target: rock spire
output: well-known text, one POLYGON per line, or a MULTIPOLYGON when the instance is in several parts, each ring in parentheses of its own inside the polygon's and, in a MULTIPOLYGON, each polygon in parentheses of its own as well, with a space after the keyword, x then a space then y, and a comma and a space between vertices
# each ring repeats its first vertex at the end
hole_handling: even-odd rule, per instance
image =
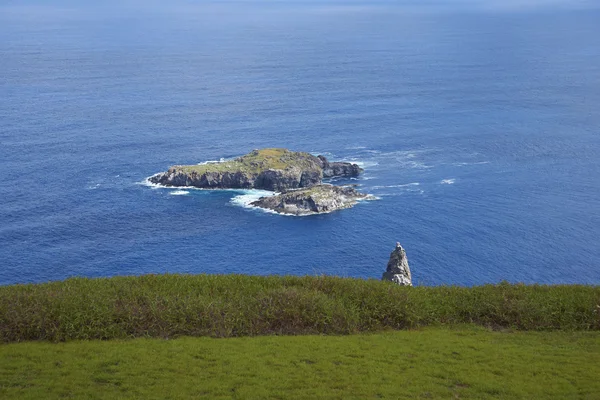
POLYGON ((390 256, 386 270, 382 276, 382 280, 388 280, 403 286, 412 286, 412 281, 411 274, 405 250, 398 241, 396 247, 390 256))

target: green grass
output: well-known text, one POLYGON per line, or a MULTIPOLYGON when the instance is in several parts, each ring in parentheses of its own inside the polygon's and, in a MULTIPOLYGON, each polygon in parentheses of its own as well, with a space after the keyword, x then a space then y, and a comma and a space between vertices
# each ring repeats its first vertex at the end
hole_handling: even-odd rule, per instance
POLYGON ((555 286, 510 284, 506 283, 466 288, 450 286, 430 287, 401 287, 388 282, 321 276, 312 277, 224 275, 147 275, 147 276, 98 279, 78 278, 36 285, 17 285, 0 287, 0 343, 34 340, 62 341, 84 339, 110 339, 144 337, 172 338, 182 336, 236 337, 241 336, 319 334, 348 334, 468 323, 496 329, 508 328, 520 330, 600 330, 600 286, 561 285, 555 286))
POLYGON ((207 172, 228 172, 232 173, 241 172, 249 172, 246 167, 242 164, 234 160, 222 162, 196 165, 177 165, 170 168, 171 169, 175 169, 185 173, 189 174, 194 172, 201 175, 207 172))
POLYGON ((239 158, 221 163, 213 163, 198 165, 180 165, 172 167, 185 173, 192 173, 203 174, 207 172, 236 172, 253 173, 257 174, 265 170, 274 169, 285 170, 293 167, 310 168, 315 168, 316 157, 304 152, 293 152, 286 149, 278 148, 268 148, 266 149, 256 150, 239 158))
POLYGON ((499 332, 471 326, 459 326, 344 336, 276 336, 222 339, 185 337, 173 340, 143 339, 120 341, 76 341, 65 343, 30 342, 0 345, 0 399, 183 399, 199 398, 214 399, 400 399, 404 398, 427 399, 599 399, 600 393, 600 332, 499 332))

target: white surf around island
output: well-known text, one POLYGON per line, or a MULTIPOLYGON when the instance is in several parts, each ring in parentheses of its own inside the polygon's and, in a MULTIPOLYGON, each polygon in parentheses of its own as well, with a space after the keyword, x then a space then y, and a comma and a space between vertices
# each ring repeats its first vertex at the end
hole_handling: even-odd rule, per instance
MULTIPOLYGON (((154 190, 160 189, 169 191, 169 195, 176 196, 184 196, 190 194, 191 190, 207 192, 216 191, 230 192, 237 193, 228 201, 231 205, 244 208, 249 210, 258 211, 269 214, 293 217, 302 217, 332 213, 339 210, 327 211, 329 212, 310 213, 298 215, 292 214, 282 213, 272 210, 252 205, 252 203, 263 197, 272 197, 281 193, 257 189, 212 189, 200 188, 189 186, 166 186, 154 183, 150 181, 151 176, 138 183, 154 190)), ((357 204, 370 201, 381 200, 380 196, 368 194, 367 197, 355 200, 357 204)))
POLYGON ((353 160, 349 160, 345 162, 351 162, 355 164, 364 169, 371 168, 379 165, 380 164, 376 161, 367 161, 353 160))
MULTIPOLYGON (((246 209, 259 211, 264 213, 289 216, 307 216, 331 213, 338 210, 314 212, 308 212, 300 214, 295 214, 282 212, 267 208, 258 206, 251 204, 262 198, 275 196, 281 193, 266 190, 254 189, 229 188, 225 189, 215 188, 200 188, 193 186, 170 186, 152 182, 151 179, 164 173, 157 173, 146 178, 138 184, 146 186, 152 189, 160 189, 169 191, 168 195, 175 196, 184 196, 189 195, 191 191, 216 192, 234 192, 235 194, 230 198, 229 203, 234 206, 241 207, 246 209)), ((370 176, 368 177, 361 176, 357 177, 335 177, 322 180, 323 182, 330 184, 335 181, 340 180, 347 180, 356 181, 374 179, 370 176)), ((344 160, 341 162, 350 162, 358 165, 362 167, 372 167, 378 165, 379 162, 361 161, 354 158, 351 160, 344 160)), ((380 197, 368 193, 364 198, 354 199, 354 205, 366 201, 380 200, 380 197)), ((220 158, 222 159, 203 161, 196 165, 203 165, 217 164, 230 161, 231 159, 220 158)), ((330 152, 319 152, 320 154, 332 156, 330 152)))
POLYGON ((420 183, 418 182, 410 182, 412 183, 400 184, 390 185, 374 186, 370 188, 375 190, 379 189, 394 188, 402 188, 409 187, 420 186, 420 183))
POLYGON ((371 194, 367 194, 367 197, 361 199, 357 199, 356 202, 359 203, 368 201, 372 201, 381 200, 381 197, 371 194))
MULTIPOLYGON (((334 210, 323 212, 312 212, 304 214, 293 214, 277 212, 273 210, 252 205, 252 203, 258 200, 262 197, 274 196, 280 193, 261 190, 252 190, 243 190, 244 193, 234 196, 230 201, 231 205, 242 207, 246 209, 260 212, 270 214, 289 217, 307 217, 326 214, 330 214, 341 210, 334 210)), ((357 204, 368 201, 382 200, 377 196, 369 194, 368 196, 362 199, 356 199, 357 204)))
POLYGON ((450 178, 452 179, 444 179, 440 181, 440 184, 450 185, 455 183, 456 179, 454 178, 450 178))
POLYGON ((214 191, 231 192, 237 192, 258 191, 267 193, 271 194, 275 192, 272 192, 263 190, 251 189, 223 188, 200 188, 193 186, 167 186, 151 182, 150 179, 155 176, 160 174, 156 174, 146 178, 142 181, 137 183, 139 185, 145 186, 155 190, 166 190, 172 192, 168 194, 175 195, 180 195, 189 194, 189 191, 216 192, 214 191))
POLYGON ((277 192, 273 192, 264 190, 254 189, 247 190, 241 190, 242 193, 231 198, 229 203, 235 206, 244 208, 250 210, 257 211, 269 214, 294 217, 303 216, 304 215, 296 215, 280 213, 273 210, 268 209, 252 205, 251 203, 256 201, 263 197, 269 197, 274 196, 280 194, 277 192))
POLYGON ((280 193, 265 190, 255 189, 215 189, 199 188, 191 186, 165 186, 151 182, 149 179, 156 175, 152 175, 139 182, 140 185, 146 186, 154 190, 160 189, 170 191, 169 195, 178 196, 189 194, 192 190, 204 192, 216 192, 216 191, 237 193, 230 199, 229 203, 235 206, 260 211, 267 213, 281 215, 287 215, 274 211, 251 205, 250 203, 256 201, 262 197, 268 197, 276 195, 280 193))

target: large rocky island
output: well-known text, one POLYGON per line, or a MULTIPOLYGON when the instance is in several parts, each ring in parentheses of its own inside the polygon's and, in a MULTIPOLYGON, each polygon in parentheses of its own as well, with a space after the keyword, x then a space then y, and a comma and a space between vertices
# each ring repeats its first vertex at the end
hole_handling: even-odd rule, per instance
POLYGON ((208 189, 260 189, 274 191, 282 191, 290 189, 311 187, 322 183, 323 178, 342 177, 356 177, 363 171, 358 165, 345 162, 329 162, 324 156, 315 156, 308 153, 290 151, 286 149, 269 148, 267 149, 255 150, 248 154, 232 160, 223 162, 194 165, 178 165, 170 167, 166 172, 155 175, 149 178, 150 182, 164 186, 183 187, 194 187, 208 189))
POLYGON ((248 154, 229 161, 189 165, 178 165, 170 167, 166 172, 157 174, 149 178, 149 182, 169 187, 195 187, 205 189, 259 189, 277 192, 272 196, 264 196, 250 205, 284 214, 303 215, 325 213, 353 206, 358 200, 370 197, 349 186, 335 186, 321 183, 324 178, 343 177, 355 177, 364 171, 356 164, 345 162, 331 162, 321 155, 317 156, 303 152, 297 152, 276 148, 255 150, 248 154))

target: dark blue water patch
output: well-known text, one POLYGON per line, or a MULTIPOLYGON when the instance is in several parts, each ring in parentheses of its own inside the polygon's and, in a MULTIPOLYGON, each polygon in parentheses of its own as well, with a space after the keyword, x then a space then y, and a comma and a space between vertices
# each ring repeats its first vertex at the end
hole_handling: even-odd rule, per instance
POLYGON ((93 6, 75 3, 0 5, 0 163, 3 175, 0 187, 0 284, 49 281, 74 276, 106 276, 169 272, 273 274, 324 274, 379 279, 396 240, 405 245, 416 283, 471 285, 504 280, 534 283, 599 283, 600 157, 600 35, 598 10, 545 6, 497 11, 497 2, 485 7, 426 7, 408 3, 240 3, 234 9, 211 2, 93 6), (358 179, 333 179, 334 184, 353 184, 379 198, 336 213, 306 217, 284 217, 245 207, 239 198, 247 192, 155 189, 142 184, 146 177, 173 165, 231 158, 260 147, 286 147, 362 164, 366 172, 358 179))

